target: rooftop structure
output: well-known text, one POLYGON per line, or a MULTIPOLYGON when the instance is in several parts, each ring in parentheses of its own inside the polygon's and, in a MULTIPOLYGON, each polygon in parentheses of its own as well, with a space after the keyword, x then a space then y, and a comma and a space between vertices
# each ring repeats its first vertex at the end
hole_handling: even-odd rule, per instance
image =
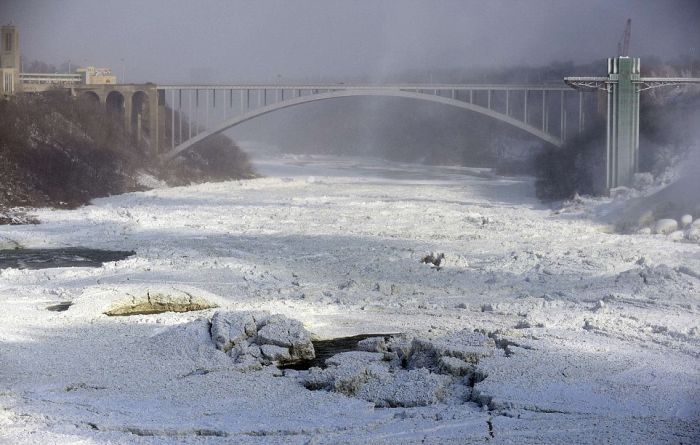
POLYGON ((76 72, 82 76, 82 83, 86 85, 96 85, 117 84, 117 77, 112 74, 112 70, 109 68, 97 68, 93 66, 88 66, 88 67, 76 69, 76 72))

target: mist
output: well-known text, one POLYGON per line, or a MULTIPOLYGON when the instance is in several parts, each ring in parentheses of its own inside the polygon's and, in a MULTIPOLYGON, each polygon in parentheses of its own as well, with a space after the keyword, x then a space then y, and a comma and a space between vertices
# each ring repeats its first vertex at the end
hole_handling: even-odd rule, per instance
POLYGON ((640 56, 655 55, 665 60, 683 56, 697 57, 700 52, 700 4, 694 0, 551 1, 381 1, 246 1, 128 0, 110 1, 66 0, 50 1, 4 0, 0 6, 0 21, 20 25, 24 60, 36 59, 55 64, 65 63, 107 66, 130 82, 183 83, 202 79, 213 82, 273 82, 299 80, 336 80, 367 79, 377 82, 413 69, 422 71, 520 65, 544 65, 557 61, 587 62, 614 55, 626 18, 632 18, 633 30, 630 53, 640 56))

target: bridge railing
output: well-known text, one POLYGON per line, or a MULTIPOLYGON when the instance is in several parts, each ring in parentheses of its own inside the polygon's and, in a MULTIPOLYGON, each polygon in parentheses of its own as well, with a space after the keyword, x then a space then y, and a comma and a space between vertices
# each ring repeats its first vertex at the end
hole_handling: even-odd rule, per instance
POLYGON ((20 73, 19 78, 21 83, 30 84, 79 84, 83 82, 83 78, 81 74, 35 73, 20 73))

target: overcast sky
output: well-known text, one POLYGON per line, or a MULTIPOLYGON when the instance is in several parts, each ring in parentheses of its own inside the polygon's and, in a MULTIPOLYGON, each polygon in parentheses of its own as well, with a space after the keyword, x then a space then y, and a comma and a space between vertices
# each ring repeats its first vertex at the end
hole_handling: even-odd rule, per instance
POLYGON ((541 65, 557 60, 585 62, 614 55, 627 18, 632 18, 631 55, 656 55, 666 60, 685 54, 700 56, 700 0, 534 0, 426 1, 333 0, 301 1, 165 0, 0 0, 0 22, 19 24, 21 48, 25 60, 37 59, 58 65, 69 59, 75 66, 88 64, 111 67, 119 77, 125 69, 127 81, 188 82, 197 69, 212 81, 237 82, 249 81, 268 82, 305 78, 345 79, 366 74, 375 79, 407 69, 448 68, 465 66, 488 67, 515 64, 541 65))

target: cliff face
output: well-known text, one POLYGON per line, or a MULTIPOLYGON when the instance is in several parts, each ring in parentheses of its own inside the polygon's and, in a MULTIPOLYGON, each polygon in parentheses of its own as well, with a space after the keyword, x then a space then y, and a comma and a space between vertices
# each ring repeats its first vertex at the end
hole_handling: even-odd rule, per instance
POLYGON ((86 103, 57 92, 38 96, 18 96, 0 102, 0 207, 36 206, 74 207, 86 203, 92 198, 145 189, 138 181, 139 173, 146 172, 171 184, 183 184, 202 181, 236 179, 253 176, 246 156, 232 141, 222 136, 204 142, 187 157, 170 164, 164 165, 135 145, 118 120, 90 103, 86 103))

